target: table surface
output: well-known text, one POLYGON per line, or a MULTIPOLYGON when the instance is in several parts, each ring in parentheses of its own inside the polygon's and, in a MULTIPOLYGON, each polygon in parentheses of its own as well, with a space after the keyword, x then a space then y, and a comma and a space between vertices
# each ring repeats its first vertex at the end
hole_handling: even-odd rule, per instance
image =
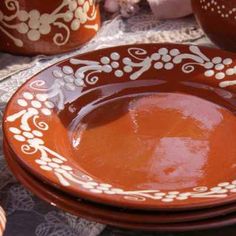
MULTIPOLYGON (((159 21, 145 10, 144 12, 127 20, 122 19, 118 16, 112 20, 104 22, 103 27, 96 38, 83 48, 67 54, 50 57, 39 56, 34 58, 25 57, 21 57, 0 53, 0 121, 2 121, 2 116, 4 108, 8 100, 20 85, 34 74, 46 67, 60 60, 79 53, 109 46, 114 46, 120 44, 156 42, 167 42, 190 43, 201 45, 213 46, 203 34, 192 17, 188 17, 180 20, 163 21, 159 21)), ((214 230, 180 233, 152 233, 122 230, 92 222, 77 217, 62 211, 42 201, 24 188, 12 175, 6 165, 2 151, 2 147, 0 145, 0 201, 7 214, 7 226, 4 236, 97 236, 95 235, 108 236, 135 235, 139 236, 143 235, 152 236, 156 235, 161 236, 170 236, 174 235, 185 236, 212 236, 233 236, 236 232, 236 226, 233 226, 214 230)), ((2 140, 2 131, 0 131, 0 137, 2 140)))

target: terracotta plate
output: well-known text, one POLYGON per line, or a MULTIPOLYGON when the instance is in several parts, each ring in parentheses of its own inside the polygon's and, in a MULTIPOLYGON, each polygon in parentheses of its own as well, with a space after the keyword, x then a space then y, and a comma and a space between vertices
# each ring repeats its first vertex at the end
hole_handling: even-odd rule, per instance
MULTIPOLYGON (((86 211, 91 212, 99 218, 101 217, 103 218, 109 216, 110 219, 115 220, 128 222, 135 223, 174 223, 195 221, 200 220, 212 218, 236 212, 236 205, 232 204, 223 206, 200 210, 175 212, 171 212, 149 211, 149 212, 137 210, 133 210, 108 206, 87 201, 83 199, 79 199, 69 195, 50 186, 40 181, 33 176, 17 163, 15 155, 11 151, 7 145, 3 145, 5 146, 4 150, 5 156, 12 170, 19 179, 24 184, 25 182, 30 183, 36 182, 39 187, 39 191, 36 192, 37 193, 41 191, 44 192, 47 190, 53 198, 49 199, 47 195, 43 199, 65 210, 69 211, 74 210, 74 214, 78 215, 82 210, 82 212, 86 211), (60 199, 60 201, 56 200, 54 199, 60 199)), ((29 189, 35 192, 35 190, 29 185, 29 189)))
POLYGON ((93 52, 75 57, 53 66, 42 72, 23 85, 12 98, 5 112, 4 129, 6 140, 22 164, 35 175, 66 192, 87 199, 108 204, 139 209, 148 209, 177 210, 212 206, 229 203, 236 200, 236 123, 235 114, 236 54, 194 46, 163 44, 147 44, 116 47, 93 52))
POLYGON ((235 204, 227 207, 223 207, 222 210, 214 209, 218 214, 219 218, 183 223, 184 222, 161 224, 162 221, 169 217, 171 223, 174 217, 185 221, 191 213, 180 213, 178 217, 175 213, 166 214, 152 213, 141 214, 136 212, 130 213, 124 212, 114 208, 105 206, 98 204, 90 203, 80 199, 80 200, 61 192, 38 180, 27 172, 15 161, 13 156, 9 151, 8 147, 5 146, 5 156, 10 168, 18 179, 30 190, 42 199, 62 209, 80 217, 106 224, 127 229, 137 229, 151 231, 153 230, 158 231, 167 231, 171 232, 197 230, 215 228, 230 225, 236 222, 235 214, 224 216, 228 213, 231 213, 235 211, 235 204), (222 214, 219 214, 220 210, 222 214))

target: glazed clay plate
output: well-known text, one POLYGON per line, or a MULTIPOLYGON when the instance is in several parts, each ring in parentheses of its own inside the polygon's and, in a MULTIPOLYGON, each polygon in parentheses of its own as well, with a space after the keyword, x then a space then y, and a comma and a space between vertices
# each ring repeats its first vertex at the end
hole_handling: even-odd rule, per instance
POLYGON ((72 213, 79 216, 86 217, 87 214, 91 212, 93 216, 99 219, 102 218, 107 218, 113 221, 120 221, 128 223, 142 223, 149 224, 156 223, 160 224, 179 223, 196 221, 208 219, 226 215, 236 212, 236 205, 232 204, 221 207, 216 207, 208 209, 191 211, 183 212, 170 212, 148 211, 150 212, 119 208, 98 204, 81 199, 76 198, 58 190, 42 182, 29 173, 22 167, 17 163, 15 155, 14 155, 6 144, 4 144, 4 149, 5 157, 9 165, 13 172, 20 181, 24 184, 33 192, 41 198, 50 203, 62 209, 72 213))
MULTIPOLYGON (((87 219, 114 226, 129 229, 136 229, 152 231, 152 230, 159 231, 167 231, 171 232, 197 230, 215 228, 230 225, 235 223, 235 215, 223 216, 228 213, 232 213, 236 210, 234 205, 222 208, 222 210, 215 209, 221 217, 210 220, 189 222, 187 223, 173 223, 161 224, 161 222, 169 214, 163 214, 163 219, 161 217, 158 213, 142 214, 142 216, 138 214, 127 214, 116 209, 112 211, 112 208, 102 206, 87 202, 83 200, 79 200, 50 187, 37 179, 24 170, 14 159, 7 146, 4 147, 5 157, 11 169, 20 182, 24 184, 28 189, 44 200, 62 209, 80 217, 83 217, 87 219)), ((186 216, 192 213, 181 214, 177 217, 182 220, 186 220, 186 216)), ((169 215, 170 223, 175 216, 177 218, 174 213, 170 213, 174 216, 169 215)))
POLYGON ((66 192, 76 196, 110 205, 149 210, 178 210, 199 208, 225 204, 236 200, 236 123, 235 114, 236 54, 194 46, 163 44, 147 44, 116 47, 88 53, 66 60, 43 71, 24 84, 11 99, 5 112, 4 129, 6 140, 20 161, 31 173, 66 192))

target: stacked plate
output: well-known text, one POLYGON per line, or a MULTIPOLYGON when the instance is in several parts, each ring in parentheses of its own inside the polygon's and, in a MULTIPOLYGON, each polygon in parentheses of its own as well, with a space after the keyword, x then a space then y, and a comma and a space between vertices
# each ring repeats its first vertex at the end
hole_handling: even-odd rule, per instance
POLYGON ((110 48, 83 54, 59 63, 43 71, 25 83, 10 100, 6 109, 4 119, 4 146, 6 158, 13 173, 24 185, 41 198, 73 214, 95 221, 123 228, 163 231, 183 231, 219 227, 236 223, 236 120, 235 116, 236 106, 236 55, 229 52, 199 47, 169 44, 146 44, 110 48))

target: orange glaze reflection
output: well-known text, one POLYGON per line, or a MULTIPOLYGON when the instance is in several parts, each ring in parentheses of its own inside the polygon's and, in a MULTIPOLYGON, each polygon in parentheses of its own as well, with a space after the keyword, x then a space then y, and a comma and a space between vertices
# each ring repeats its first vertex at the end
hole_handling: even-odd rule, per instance
POLYGON ((120 98, 99 107, 88 114, 79 125, 74 134, 73 144, 77 163, 86 171, 95 176, 104 182, 118 185, 128 189, 150 189, 171 190, 189 188, 206 184, 216 183, 230 176, 227 172, 217 173, 213 171, 222 167, 235 171, 236 151, 236 127, 235 116, 224 108, 213 103, 194 96, 175 93, 160 93, 133 97, 120 98), (223 140, 227 139, 227 145, 223 140))

